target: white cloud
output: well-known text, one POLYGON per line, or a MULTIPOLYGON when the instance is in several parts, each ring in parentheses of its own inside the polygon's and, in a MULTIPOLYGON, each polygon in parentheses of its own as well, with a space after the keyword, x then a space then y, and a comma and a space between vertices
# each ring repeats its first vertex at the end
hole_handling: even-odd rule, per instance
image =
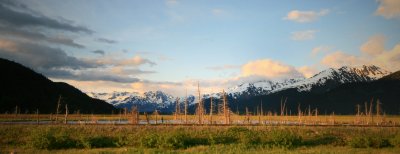
POLYGON ((369 40, 360 47, 360 51, 366 54, 371 56, 375 56, 383 53, 385 50, 384 46, 385 38, 383 35, 376 35, 371 37, 370 36, 369 40))
POLYGON ((131 84, 127 83, 120 83, 109 81, 79 81, 71 79, 70 80, 62 79, 58 79, 52 78, 50 79, 56 82, 64 82, 70 84, 84 92, 106 92, 121 91, 134 92, 132 88, 131 89, 131 84))
POLYGON ((140 75, 156 73, 155 71, 149 71, 138 69, 140 68, 130 67, 116 66, 111 68, 110 68, 109 72, 113 73, 111 74, 121 75, 132 76, 136 76, 140 75))
POLYGON ((329 51, 330 49, 331 51, 331 47, 327 46, 319 46, 314 48, 313 48, 310 54, 312 57, 316 57, 318 54, 329 51))
POLYGON ((174 96, 184 96, 185 92, 185 87, 180 81, 179 83, 175 82, 163 82, 147 81, 143 81, 141 82, 137 82, 130 84, 130 86, 134 92, 142 93, 150 91, 154 91, 161 90, 166 93, 171 94, 174 96))
POLYGON ((281 62, 268 59, 264 59, 260 60, 250 61, 242 66, 241 75, 241 76, 245 77, 252 76, 260 76, 268 78, 290 78, 302 76, 302 74, 296 70, 293 66, 288 65, 281 62))
POLYGON ((297 70, 303 74, 306 78, 312 77, 314 75, 319 72, 319 70, 312 66, 303 66, 297 69, 297 70))
POLYGON ((344 66, 355 66, 365 64, 367 64, 367 60, 363 58, 348 54, 342 51, 336 51, 336 52, 326 55, 321 61, 322 64, 328 67, 338 68, 344 66))
POLYGON ((328 9, 324 9, 319 12, 311 11, 304 11, 294 10, 289 12, 286 17, 284 17, 285 20, 289 20, 301 23, 311 22, 317 20, 319 17, 327 15, 329 12, 329 10, 328 9))
POLYGON ((318 31, 314 30, 305 30, 307 31, 302 31, 292 32, 291 39, 294 40, 298 41, 309 40, 314 39, 315 35, 315 33, 318 31))
POLYGON ((94 61, 94 63, 104 65, 118 66, 133 67, 137 67, 141 65, 147 64, 151 66, 157 65, 156 64, 156 63, 150 60, 137 55, 130 58, 120 58, 110 57, 106 57, 95 59, 88 59, 85 61, 94 61))
POLYGON ((134 57, 120 61, 120 63, 118 64, 123 65, 131 65, 136 66, 144 64, 148 64, 152 66, 156 65, 155 63, 147 59, 143 58, 139 56, 134 56, 134 57))
POLYGON ((385 40, 383 36, 378 35, 370 38, 367 42, 363 44, 360 48, 361 53, 365 53, 359 56, 351 55, 346 53, 342 51, 337 51, 326 56, 321 60, 321 64, 330 67, 340 67, 346 65, 352 66, 365 65, 376 65, 390 71, 398 71, 400 68, 400 43, 396 44, 391 50, 385 50, 384 47, 385 40))
MULTIPOLYGON (((311 66, 305 66, 297 68, 293 66, 274 60, 268 59, 261 59, 259 60, 250 61, 240 66, 232 65, 225 65, 218 67, 213 67, 209 69, 226 69, 241 68, 241 74, 234 77, 226 78, 202 79, 187 79, 180 82, 162 82, 141 80, 133 83, 119 83, 104 81, 87 81, 65 80, 61 81, 67 82, 85 91, 90 92, 92 91, 97 92, 104 92, 123 91, 143 93, 149 91, 161 90, 174 96, 185 96, 185 92, 187 88, 188 94, 197 94, 197 83, 200 82, 200 89, 202 94, 219 92, 242 83, 252 82, 267 79, 273 80, 286 78, 309 77, 315 74, 318 70, 311 66)), ((119 75, 127 74, 124 70, 120 70, 120 68, 110 70, 119 75)), ((134 71, 140 71, 139 69, 134 71)))
POLYGON ((400 18, 400 1, 398 0, 376 0, 380 3, 379 4, 378 8, 375 13, 376 15, 380 15, 387 19, 398 18, 400 18))
POLYGON ((399 71, 400 69, 400 43, 397 43, 394 48, 388 51, 386 51, 378 55, 372 59, 372 63, 377 65, 388 69, 392 71, 399 71))

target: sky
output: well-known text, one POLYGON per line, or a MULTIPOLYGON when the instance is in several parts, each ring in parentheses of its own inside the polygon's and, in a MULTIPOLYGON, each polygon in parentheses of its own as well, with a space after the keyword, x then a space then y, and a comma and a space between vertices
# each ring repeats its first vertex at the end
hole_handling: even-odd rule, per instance
POLYGON ((347 66, 375 65, 393 72, 400 70, 400 0, 348 0, 344 1, 330 0, 282 0, 278 1, 260 0, 243 1, 239 0, 212 0, 208 1, 182 0, 118 0, 114 1, 104 0, 0 0, 0 57, 21 63, 57 82, 66 82, 85 92, 101 92, 124 91, 141 93, 152 90, 161 90, 174 95, 184 95, 187 89, 189 93, 195 93, 198 82, 204 93, 216 92, 246 82, 261 80, 279 80, 283 79, 309 77, 325 69, 347 66))

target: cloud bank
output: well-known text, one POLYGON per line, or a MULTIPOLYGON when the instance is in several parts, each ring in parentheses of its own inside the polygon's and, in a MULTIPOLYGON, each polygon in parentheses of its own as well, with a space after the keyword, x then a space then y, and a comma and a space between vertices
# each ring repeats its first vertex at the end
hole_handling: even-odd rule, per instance
POLYGON ((292 66, 282 63, 281 62, 268 59, 261 59, 263 60, 259 60, 251 61, 243 65, 241 69, 241 76, 245 77, 252 76, 260 76, 273 79, 280 78, 287 78, 302 77, 303 75, 292 66))
POLYGON ((327 15, 330 11, 327 9, 325 9, 318 12, 312 11, 305 11, 293 10, 288 13, 286 17, 282 18, 285 20, 289 20, 300 23, 304 23, 311 22, 316 20, 320 17, 327 15))
POLYGON ((399 19, 400 17, 400 1, 398 0, 377 0, 379 3, 378 9, 376 10, 375 15, 379 15, 382 16, 387 19, 391 19, 395 18, 399 19))
POLYGON ((363 64, 376 65, 382 67, 391 71, 396 71, 400 70, 400 43, 396 44, 392 49, 386 50, 384 47, 386 38, 382 35, 376 35, 369 38, 367 42, 361 45, 360 50, 360 55, 354 55, 348 54, 342 51, 337 51, 327 55, 321 60, 321 64, 322 64, 328 67, 340 67, 346 65, 352 66, 365 65, 363 64))

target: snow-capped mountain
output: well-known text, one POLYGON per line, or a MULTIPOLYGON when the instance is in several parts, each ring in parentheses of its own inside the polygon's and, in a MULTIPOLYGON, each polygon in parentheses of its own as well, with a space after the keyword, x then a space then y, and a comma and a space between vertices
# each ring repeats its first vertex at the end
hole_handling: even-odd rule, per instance
MULTIPOLYGON (((151 112, 156 109, 162 112, 170 112, 174 110, 176 101, 177 98, 171 95, 165 93, 161 91, 149 91, 142 94, 135 92, 124 92, 102 93, 98 93, 88 92, 87 94, 91 97, 103 100, 119 108, 126 108, 130 109, 133 106, 137 106, 141 112, 151 112)), ((194 104, 195 97, 190 94, 187 99, 189 105, 194 104)), ((184 104, 181 102, 185 101, 185 98, 179 98, 179 103, 184 104)))
MULTIPOLYGON (((342 84, 358 82, 368 82, 376 80, 392 73, 376 66, 368 66, 364 65, 359 67, 350 67, 346 66, 339 68, 330 68, 322 71, 309 78, 282 79, 280 80, 260 80, 255 82, 243 83, 227 89, 228 96, 234 99, 242 97, 249 97, 261 95, 266 95, 288 89, 295 89, 300 92, 310 92, 319 93, 326 92, 342 84)), ((130 108, 134 105, 137 105, 141 111, 153 111, 157 109, 163 112, 173 112, 175 108, 176 97, 165 93, 161 91, 150 91, 142 94, 138 93, 123 92, 103 93, 87 93, 89 96, 103 100, 119 108, 130 108)), ((211 97, 218 98, 222 97, 222 93, 215 93, 211 94, 204 94, 203 97, 207 98, 211 97)), ((187 97, 189 105, 194 105, 197 101, 195 96, 191 95, 187 97)), ((180 102, 183 102, 185 98, 180 98, 180 102)))
POLYGON ((102 100, 103 100, 115 106, 117 106, 124 103, 129 99, 127 98, 134 97, 138 97, 142 96, 138 93, 134 92, 130 93, 131 92, 122 92, 104 93, 99 93, 90 92, 86 93, 88 96, 102 100))
POLYGON ((391 72, 385 70, 373 65, 369 66, 364 65, 359 67, 352 67, 344 66, 338 69, 330 68, 319 73, 311 77, 294 83, 281 88, 271 92, 274 92, 290 88, 297 88, 298 91, 307 91, 316 90, 329 91, 329 89, 333 88, 345 83, 362 82, 368 82, 379 79, 386 75, 390 74, 391 72))
POLYGON ((262 80, 250 83, 244 83, 234 87, 229 88, 227 91, 231 96, 238 97, 242 95, 252 96, 269 94, 287 89, 294 88, 300 91, 309 91, 313 90, 314 92, 323 91, 328 91, 333 88, 341 84, 347 83, 358 82, 367 82, 379 79, 380 78, 391 73, 383 69, 373 65, 369 66, 364 65, 359 67, 352 67, 344 66, 340 68, 330 68, 323 71, 309 78, 301 78, 278 80, 277 81, 271 80, 262 80))
POLYGON ((235 96, 242 95, 244 94, 250 96, 254 96, 258 95, 267 94, 271 92, 293 84, 302 80, 304 80, 304 78, 298 78, 294 79, 285 79, 276 81, 270 80, 262 80, 254 82, 249 83, 245 83, 232 87, 227 90, 227 93, 232 95, 235 96))
POLYGON ((341 68, 346 69, 350 72, 356 73, 356 74, 368 76, 370 78, 376 80, 382 78, 382 77, 390 74, 393 72, 390 72, 379 67, 372 65, 368 66, 364 65, 363 66, 357 67, 343 67, 341 68))

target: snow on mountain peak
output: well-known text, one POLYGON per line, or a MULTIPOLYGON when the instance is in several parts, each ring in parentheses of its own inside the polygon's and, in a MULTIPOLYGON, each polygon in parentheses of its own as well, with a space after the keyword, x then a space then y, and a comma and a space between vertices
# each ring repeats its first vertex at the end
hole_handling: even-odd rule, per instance
POLYGON ((291 85, 286 86, 281 89, 277 90, 278 91, 290 88, 296 88, 300 91, 310 91, 313 87, 325 85, 328 80, 332 81, 334 82, 330 84, 335 84, 336 81, 338 85, 339 84, 355 82, 368 82, 374 80, 376 80, 386 75, 390 74, 390 72, 373 65, 369 66, 363 65, 364 66, 354 67, 344 66, 340 68, 336 69, 335 68, 331 68, 324 70, 313 76, 307 79, 302 80, 291 85))
POLYGON ((310 91, 314 87, 319 86, 323 86, 328 80, 332 81, 332 86, 335 84, 339 84, 355 82, 366 82, 378 79, 391 73, 391 72, 385 70, 373 65, 368 66, 363 64, 362 66, 354 67, 344 66, 337 69, 333 68, 329 68, 320 72, 309 78, 282 79, 273 81, 271 80, 262 80, 254 82, 248 83, 244 83, 234 87, 228 89, 227 93, 232 93, 238 95, 245 93, 247 91, 255 91, 261 94, 265 94, 277 92, 282 90, 291 88, 295 88, 299 91, 310 91))
MULTIPOLYGON (((363 66, 353 67, 347 67, 345 68, 350 70, 349 71, 353 72, 360 75, 364 75, 369 77, 375 80, 387 75, 391 73, 391 72, 388 71, 380 68, 380 67, 373 65, 361 65, 363 66)), ((343 66, 342 68, 344 68, 343 66)))
MULTIPOLYGON (((144 93, 130 92, 118 92, 106 93, 102 93, 86 92, 91 97, 103 100, 119 108, 126 108, 130 109, 134 105, 138 106, 141 111, 150 112, 154 111, 156 109, 164 111, 169 111, 175 107, 176 97, 165 93, 161 91, 149 91, 144 93)), ((189 106, 194 103, 195 97, 190 94, 187 98, 189 106)), ((184 102, 186 98, 180 98, 180 103, 184 102)))
MULTIPOLYGON (((295 88, 299 91, 325 91, 333 88, 341 84, 356 82, 367 82, 379 79, 391 73, 388 71, 373 65, 364 65, 355 67, 344 66, 340 68, 329 68, 320 72, 309 78, 279 79, 270 80, 262 79, 249 82, 245 82, 233 87, 227 89, 226 93, 234 98, 242 96, 242 95, 251 96, 263 95, 273 93, 287 89, 295 88)), ((144 93, 126 92, 98 93, 88 92, 87 94, 92 97, 104 100, 109 103, 121 108, 125 107, 129 108, 133 105, 140 105, 141 109, 148 111, 154 111, 154 109, 158 109, 173 110, 176 102, 176 97, 165 93, 161 91, 149 91, 144 93)), ((192 105, 196 103, 198 98, 190 94, 187 98, 189 105, 192 105)), ((211 94, 203 94, 204 98, 212 97, 217 98, 221 97, 222 93, 213 93, 211 94)), ((180 98, 180 102, 184 102, 186 98, 180 98)))

